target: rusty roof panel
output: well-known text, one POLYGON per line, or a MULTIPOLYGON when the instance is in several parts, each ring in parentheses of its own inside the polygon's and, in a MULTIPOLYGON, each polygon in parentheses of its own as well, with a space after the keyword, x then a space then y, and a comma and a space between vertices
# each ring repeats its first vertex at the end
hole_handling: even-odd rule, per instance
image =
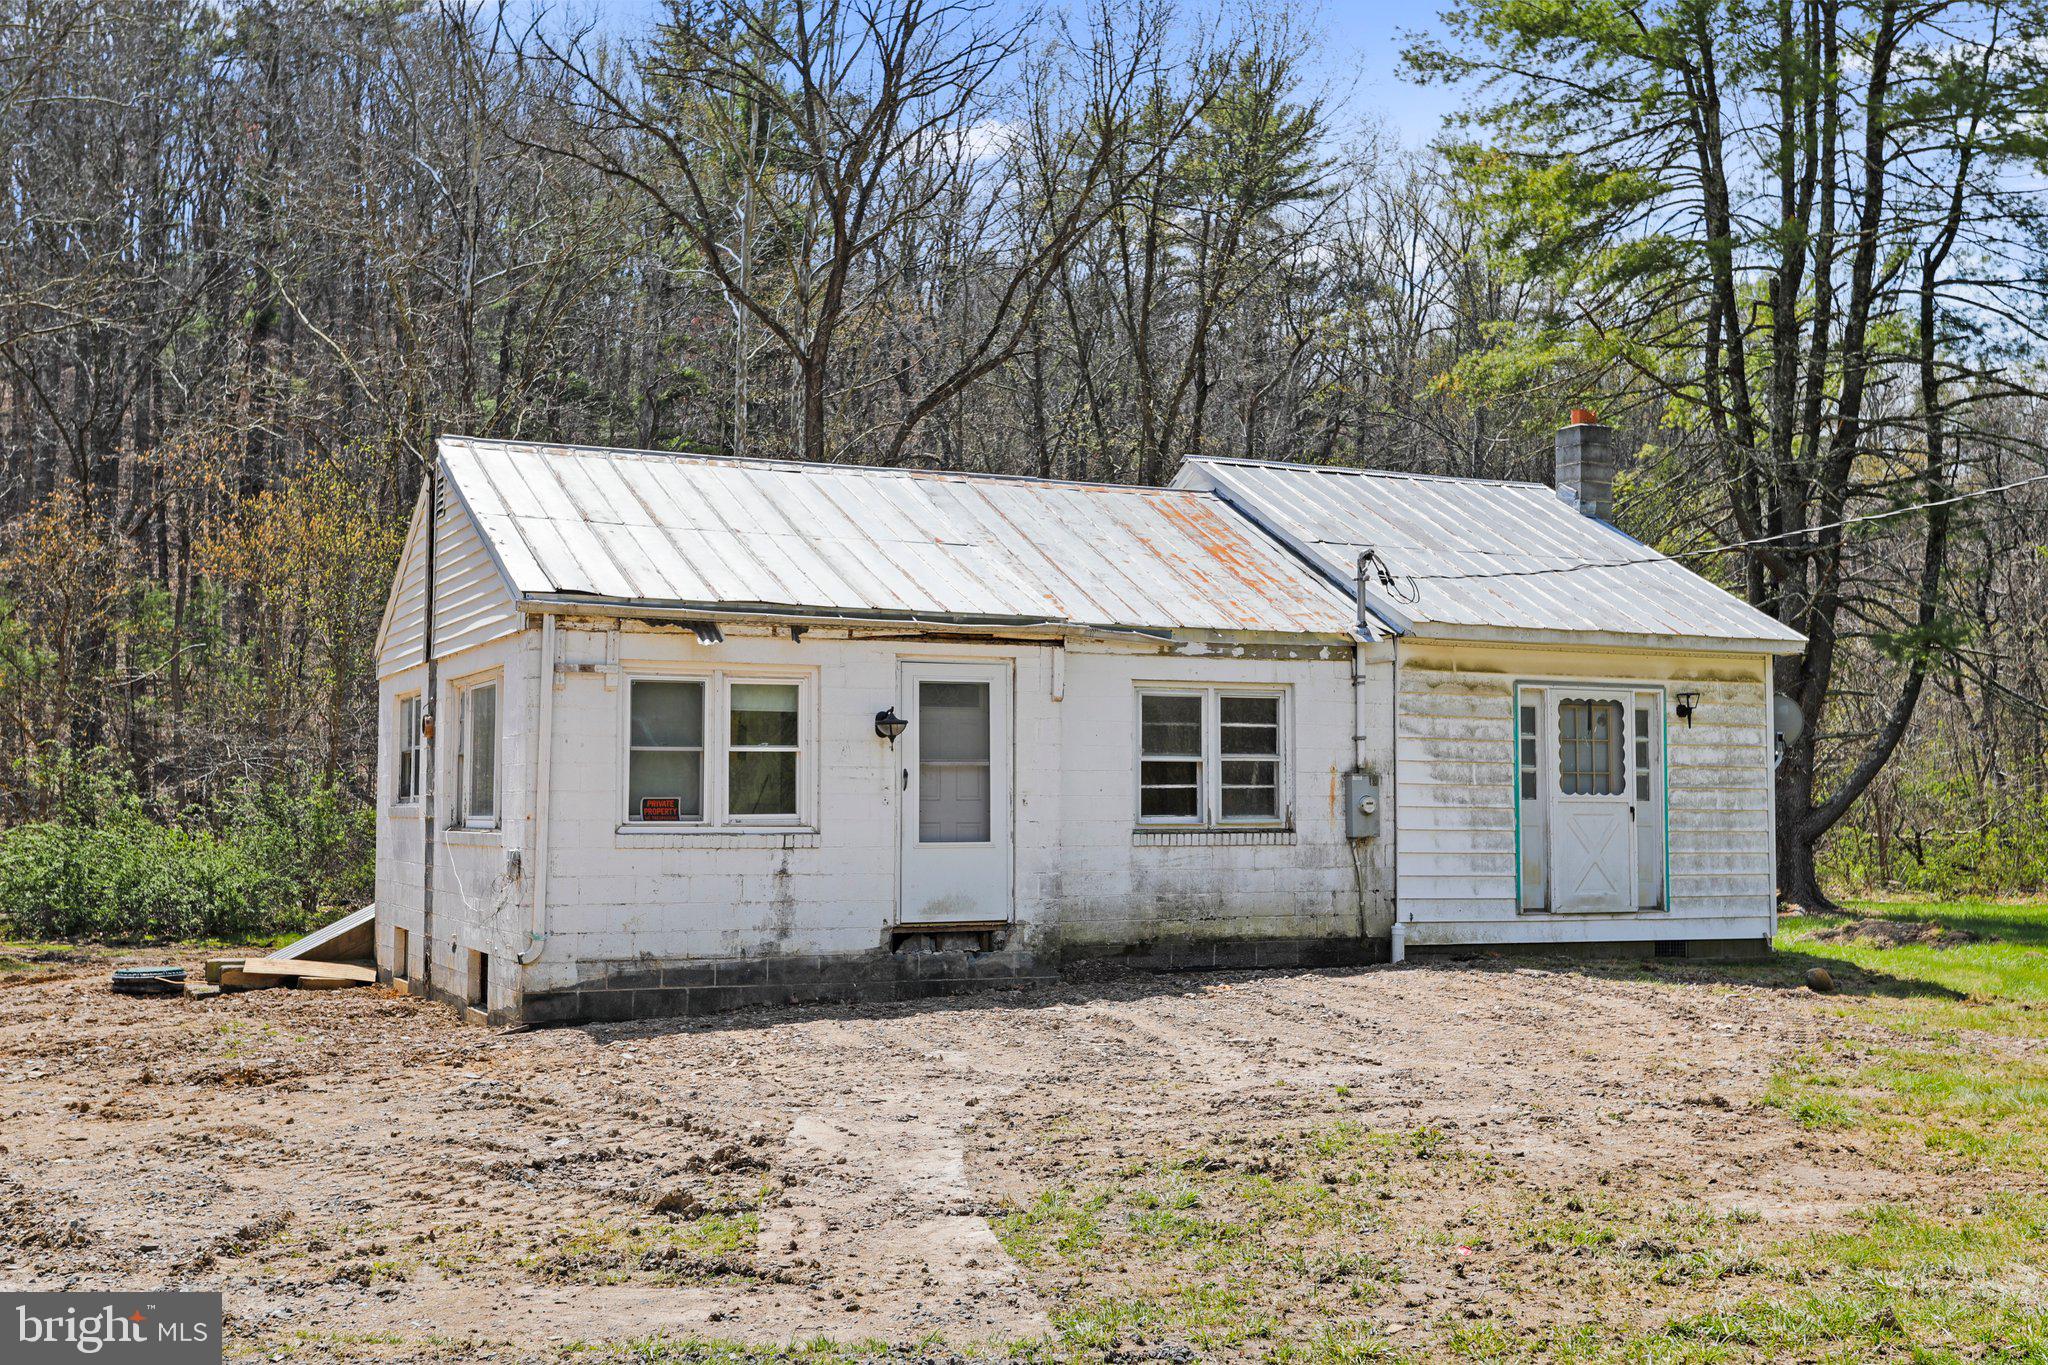
POLYGON ((1208 491, 1079 484, 999 476, 684 455, 444 436, 438 448, 449 479, 491 544, 518 597, 585 596, 601 601, 909 618, 999 619, 1115 629, 1356 634, 1356 610, 1343 593, 1208 491))

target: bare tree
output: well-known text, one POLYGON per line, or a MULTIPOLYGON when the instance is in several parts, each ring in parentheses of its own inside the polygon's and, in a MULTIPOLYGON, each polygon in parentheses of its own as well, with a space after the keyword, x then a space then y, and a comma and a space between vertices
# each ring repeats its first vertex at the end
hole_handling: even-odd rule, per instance
MULTIPOLYGON (((1062 260, 1118 201, 1121 181, 1158 163, 1166 144, 1133 155, 1133 114, 1168 62, 1166 11, 1105 5, 1079 35, 1063 30, 1046 53, 1029 53, 1025 24, 994 22, 987 4, 922 0, 676 1, 657 37, 627 63, 586 36, 557 43, 535 28, 528 40, 579 78, 575 116, 534 144, 633 185, 740 313, 758 324, 795 371, 801 453, 824 460, 832 451, 834 365, 842 338, 900 304, 904 273, 885 257, 889 244, 938 238, 963 209, 979 227, 972 272, 980 298, 972 334, 905 401, 880 453, 899 456, 923 421, 1016 353, 1062 260)), ((1184 128, 1192 110, 1185 103, 1168 118, 1168 131, 1184 128)))

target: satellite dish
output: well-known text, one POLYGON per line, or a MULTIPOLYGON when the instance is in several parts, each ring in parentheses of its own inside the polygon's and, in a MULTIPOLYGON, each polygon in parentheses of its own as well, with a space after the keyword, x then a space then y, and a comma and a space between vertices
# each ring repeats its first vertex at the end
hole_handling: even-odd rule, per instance
POLYGON ((1797 741, 1803 732, 1805 723, 1802 710, 1793 699, 1779 693, 1773 700, 1774 760, 1781 760, 1786 748, 1797 741))
POLYGON ((1787 744, 1796 742, 1803 732, 1805 723, 1803 713, 1797 702, 1788 696, 1779 694, 1774 697, 1773 714, 1774 732, 1787 744))

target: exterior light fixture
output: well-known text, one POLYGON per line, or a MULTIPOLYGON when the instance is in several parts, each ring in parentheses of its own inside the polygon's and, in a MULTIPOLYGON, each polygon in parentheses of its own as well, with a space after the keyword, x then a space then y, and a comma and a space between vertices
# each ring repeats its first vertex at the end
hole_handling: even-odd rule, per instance
POLYGON ((1677 715, 1686 722, 1689 729, 1692 717, 1698 707, 1700 696, 1699 692, 1681 692, 1676 695, 1675 711, 1677 715))
POLYGON ((886 739, 893 745, 897 739, 908 727, 909 722, 898 716, 892 706, 877 713, 875 720, 875 731, 878 737, 886 739))

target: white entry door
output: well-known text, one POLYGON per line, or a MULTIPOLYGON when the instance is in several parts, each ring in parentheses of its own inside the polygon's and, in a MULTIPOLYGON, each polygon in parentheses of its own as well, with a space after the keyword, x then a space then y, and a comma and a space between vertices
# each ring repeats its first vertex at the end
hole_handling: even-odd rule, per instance
POLYGON ((1012 865, 1010 675, 1005 665, 909 663, 902 672, 908 727, 898 744, 902 759, 900 922, 907 924, 1006 922, 1011 918, 1012 865))
POLYGON ((1552 909, 1554 913, 1622 913, 1637 909, 1635 811, 1628 765, 1633 697, 1629 692, 1559 688, 1552 691, 1551 731, 1557 747, 1550 807, 1552 909))

